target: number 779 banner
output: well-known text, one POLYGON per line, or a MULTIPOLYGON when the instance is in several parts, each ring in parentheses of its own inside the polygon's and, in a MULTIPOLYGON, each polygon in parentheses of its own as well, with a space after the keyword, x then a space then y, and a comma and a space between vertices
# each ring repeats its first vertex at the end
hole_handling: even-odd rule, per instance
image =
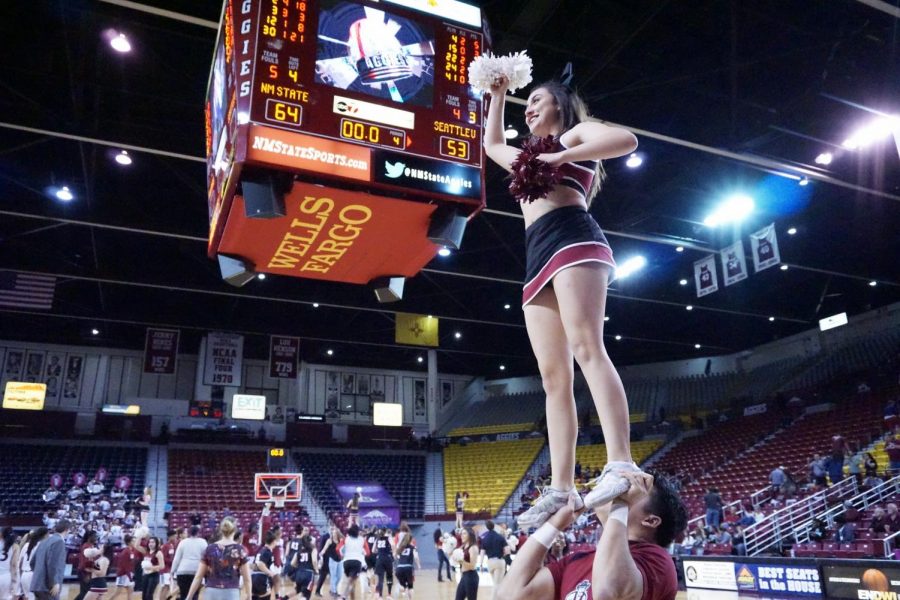
POLYGON ((271 378, 278 378, 295 379, 298 375, 298 362, 299 356, 300 338, 284 336, 270 336, 269 369, 271 378))
POLYGON ((179 330, 152 328, 147 328, 146 333, 144 360, 144 373, 163 374, 175 374, 179 335, 179 330))

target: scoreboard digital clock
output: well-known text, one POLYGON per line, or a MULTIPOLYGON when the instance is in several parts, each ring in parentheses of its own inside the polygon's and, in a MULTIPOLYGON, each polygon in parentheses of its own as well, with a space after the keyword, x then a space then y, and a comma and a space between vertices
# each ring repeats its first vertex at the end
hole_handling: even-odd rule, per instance
POLYGON ((467 86, 468 64, 485 50, 486 42, 480 8, 455 0, 226 0, 208 87, 206 107, 206 139, 210 232, 209 255, 239 259, 251 271, 360 282, 382 276, 415 274, 439 248, 436 244, 457 245, 462 232, 458 220, 470 218, 484 206, 482 130, 483 100, 467 86), (329 200, 337 210, 313 215, 330 219, 349 206, 365 207, 371 215, 349 245, 338 246, 350 240, 329 234, 342 220, 329 221, 307 245, 296 243, 291 223, 304 215, 299 207, 310 197, 329 200), (353 268, 349 265, 369 242, 366 233, 398 239, 385 233, 389 222, 424 242, 410 245, 408 261, 389 259, 397 273, 389 272, 388 265, 353 268), (274 240, 272 247, 246 249, 249 236, 274 240), (245 221, 260 216, 271 221, 245 221), (339 193, 323 193, 322 185, 339 193), (243 208, 243 219, 234 206, 243 208))

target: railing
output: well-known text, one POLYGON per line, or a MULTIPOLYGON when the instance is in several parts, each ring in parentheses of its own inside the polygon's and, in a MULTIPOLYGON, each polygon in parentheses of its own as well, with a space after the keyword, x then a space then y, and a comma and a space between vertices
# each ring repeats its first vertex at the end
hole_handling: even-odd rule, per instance
POLYGON ((796 503, 791 504, 768 515, 764 519, 749 526, 744 531, 744 538, 748 555, 753 556, 776 544, 789 535, 807 526, 817 514, 828 510, 830 503, 850 495, 855 495, 858 490, 856 478, 850 477, 831 487, 806 497, 796 503))
MULTIPOLYGON (((874 505, 881 503, 896 496, 900 491, 900 476, 896 476, 889 480, 854 496, 850 500, 854 508, 861 510, 867 510, 874 505)), ((826 522, 829 526, 833 526, 835 517, 845 511, 846 507, 840 504, 814 516, 826 522)), ((892 557, 895 539, 900 532, 895 532, 884 539, 884 557, 892 557)), ((796 532, 796 538, 798 542, 810 542, 808 521, 804 527, 796 532)), ((848 478, 854 481, 856 479, 848 478)))

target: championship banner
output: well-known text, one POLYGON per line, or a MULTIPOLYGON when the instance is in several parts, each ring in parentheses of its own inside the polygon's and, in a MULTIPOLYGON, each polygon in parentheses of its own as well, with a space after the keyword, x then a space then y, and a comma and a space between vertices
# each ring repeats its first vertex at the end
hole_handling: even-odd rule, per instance
POLYGON ((725 285, 726 287, 743 280, 747 278, 747 269, 745 259, 744 248, 742 240, 738 240, 733 244, 722 249, 720 253, 725 285))
POLYGON ((298 337, 276 336, 270 336, 269 359, 269 374, 271 378, 275 378, 296 379, 298 374, 298 365, 300 345, 300 340, 298 337))
POLYGON ((242 372, 243 336, 234 334, 216 333, 210 333, 207 337, 206 350, 204 361, 204 375, 203 384, 208 385, 213 385, 235 387, 241 387, 242 372))
POLYGON ((147 328, 146 332, 144 362, 144 373, 166 374, 170 375, 175 373, 179 336, 179 330, 152 328, 147 328))
POLYGON ((710 255, 702 259, 694 262, 694 272, 695 284, 698 298, 718 291, 715 255, 710 255))
POLYGON ((437 347, 439 343, 438 324, 439 319, 432 316, 397 312, 395 322, 395 343, 414 345, 437 347))
POLYGON ((763 270, 781 263, 776 231, 774 222, 766 227, 752 234, 750 238, 754 264, 755 272, 759 272, 763 270))

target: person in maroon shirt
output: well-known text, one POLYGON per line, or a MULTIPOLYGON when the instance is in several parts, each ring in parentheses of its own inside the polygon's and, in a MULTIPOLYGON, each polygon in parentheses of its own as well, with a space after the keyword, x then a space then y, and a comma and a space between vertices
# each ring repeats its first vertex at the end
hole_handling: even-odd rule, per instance
POLYGON ((560 561, 544 566, 547 550, 560 530, 568 528, 577 517, 573 501, 559 511, 543 526, 531 535, 519 552, 509 572, 498 590, 497 600, 604 600, 614 598, 624 600, 673 600, 677 592, 677 578, 674 563, 666 548, 687 525, 687 511, 673 486, 666 478, 646 473, 624 471, 620 474, 630 482, 629 490, 609 504, 596 509, 595 513, 604 529, 595 551, 570 554, 560 561))

